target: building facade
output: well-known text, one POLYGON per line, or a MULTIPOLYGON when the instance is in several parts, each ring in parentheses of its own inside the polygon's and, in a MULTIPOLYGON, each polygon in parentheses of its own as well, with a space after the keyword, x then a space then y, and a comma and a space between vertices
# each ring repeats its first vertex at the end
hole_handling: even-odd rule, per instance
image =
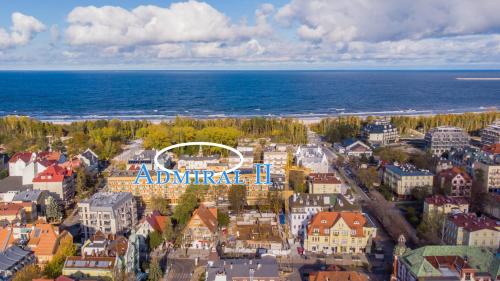
POLYGON ((384 146, 389 144, 398 142, 399 136, 398 129, 394 126, 387 120, 378 120, 372 123, 365 125, 362 129, 362 136, 363 140, 374 146, 384 146))
POLYGON ((441 126, 430 129, 425 135, 425 140, 427 148, 433 155, 440 155, 451 150, 451 148, 463 148, 469 144, 470 138, 468 134, 461 128, 449 126, 441 126))
POLYGON ((58 165, 50 166, 42 172, 37 174, 33 181, 33 190, 44 190, 48 192, 53 197, 67 206, 72 203, 75 193, 75 176, 71 169, 66 169, 58 165))
POLYGON ((122 234, 127 232, 135 226, 137 222, 137 213, 136 204, 132 194, 123 192, 116 193, 104 192, 100 192, 95 194, 90 198, 82 201, 78 203, 78 212, 83 234, 85 240, 92 236, 98 231, 100 231, 105 234, 122 234))
POLYGON ((342 183, 335 173, 313 173, 308 175, 308 181, 309 193, 314 194, 342 194, 342 183))
POLYGON ((464 197, 451 197, 437 194, 429 197, 425 198, 424 203, 424 208, 423 212, 424 216, 431 216, 437 214, 446 215, 452 213, 468 213, 469 209, 469 202, 468 198, 464 197))
POLYGON ((359 212, 318 212, 312 219, 310 223, 307 227, 306 236, 304 240, 304 246, 306 251, 318 253, 322 252, 327 254, 336 253, 349 253, 353 254, 360 253, 370 253, 372 242, 376 235, 376 228, 370 218, 366 214, 359 212))
POLYGON ((271 164, 271 174, 284 175, 286 174, 286 166, 288 162, 288 152, 286 151, 281 151, 274 149, 268 148, 264 151, 263 156, 263 163, 266 164, 271 164))
POLYGON ((469 197, 471 196, 472 182, 472 178, 468 173, 457 167, 453 167, 453 168, 441 171, 436 176, 436 182, 435 186, 446 194, 450 196, 462 196, 469 197))
POLYGON ((492 145, 498 143, 500 143, 500 120, 497 120, 492 124, 485 128, 481 131, 481 144, 484 145, 492 145))
POLYGON ((385 167, 384 178, 384 183, 388 185, 396 195, 400 198, 406 198, 411 196, 411 191, 416 187, 428 187, 432 193, 432 188, 434 180, 434 175, 430 171, 424 170, 420 170, 415 167, 411 165, 404 165, 400 166, 392 165, 388 165, 385 167))
POLYGON ((209 249, 214 246, 214 242, 216 241, 216 236, 218 224, 217 217, 217 208, 208 208, 204 205, 200 205, 200 207, 195 210, 191 218, 186 226, 184 230, 183 237, 184 242, 186 247, 190 248, 199 249, 209 249))
POLYGON ((443 241, 450 245, 461 245, 468 246, 485 247, 497 251, 500 245, 500 221, 483 216, 484 217, 479 217, 472 213, 462 213, 460 214, 452 214, 447 217, 444 224, 443 233, 443 241))
POLYGON ((495 193, 500 191, 500 164, 496 164, 491 162, 487 162, 485 161, 483 162, 477 162, 477 166, 476 164, 477 169, 481 170, 482 171, 483 181, 483 191, 487 192, 491 192, 495 193))

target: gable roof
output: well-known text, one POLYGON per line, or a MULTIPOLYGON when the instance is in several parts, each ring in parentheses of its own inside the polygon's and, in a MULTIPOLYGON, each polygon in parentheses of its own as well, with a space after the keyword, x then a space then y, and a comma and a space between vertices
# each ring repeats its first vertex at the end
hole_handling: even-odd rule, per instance
POLYGON ((307 231, 308 235, 312 235, 314 230, 315 229, 319 229, 319 234, 325 234, 324 229, 329 229, 336 225, 338 221, 342 219, 348 226, 351 230, 355 230, 355 234, 352 236, 359 237, 364 237, 363 228, 367 223, 367 220, 364 214, 360 212, 350 211, 345 211, 341 212, 320 212, 315 215, 308 226, 307 231))
POLYGON ((64 168, 59 165, 52 165, 43 171, 37 174, 35 178, 34 177, 33 182, 61 182, 63 181, 65 177, 70 176, 72 175, 72 171, 64 168))
POLYGON ((460 175, 468 182, 472 181, 470 175, 458 167, 455 166, 451 168, 443 170, 438 173, 438 177, 440 178, 444 178, 446 181, 450 181, 457 176, 460 175))
POLYGON ((56 226, 46 223, 40 223, 34 225, 33 229, 30 234, 30 238, 28 242, 28 246, 33 250, 36 256, 49 256, 55 254, 58 244, 59 231, 56 226))
POLYGON ((146 222, 156 231, 163 233, 166 227, 166 222, 168 218, 168 216, 163 216, 157 211, 153 211, 153 213, 145 218, 146 222))
POLYGON ((199 217, 200 219, 207 228, 213 233, 215 233, 217 226, 217 208, 208 208, 204 205, 200 205, 200 207, 196 209, 193 213, 192 219, 196 217, 199 217))
POLYGON ((459 205, 469 204, 469 200, 465 197, 453 197, 438 194, 425 198, 425 203, 430 204, 438 206, 442 206, 446 204, 459 205))
POLYGON ((24 161, 22 162, 28 163, 31 159, 33 153, 31 152, 17 152, 10 158, 9 163, 14 163, 18 161, 19 160, 24 161))

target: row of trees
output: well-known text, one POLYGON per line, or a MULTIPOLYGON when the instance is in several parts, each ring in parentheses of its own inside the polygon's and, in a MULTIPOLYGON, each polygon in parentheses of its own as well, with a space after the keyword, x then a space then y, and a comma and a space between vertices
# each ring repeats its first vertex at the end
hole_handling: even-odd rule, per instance
MULTIPOLYGON (((123 144, 133 139, 143 137, 146 148, 162 148, 171 144, 192 141, 210 141, 233 146, 237 146, 237 139, 242 136, 253 138, 268 137, 277 142, 286 142, 296 144, 306 143, 307 139, 305 125, 291 119, 274 119, 264 118, 238 119, 234 118, 210 120, 202 120, 177 117, 173 122, 165 122, 158 124, 153 124, 148 121, 131 121, 109 120, 85 121, 59 125, 43 122, 25 117, 8 116, 0 119, 0 144, 5 143, 8 152, 13 153, 18 151, 29 150, 38 151, 47 149, 49 145, 49 135, 52 140, 53 149, 66 150, 70 155, 76 154, 89 147, 97 153, 103 159, 109 159, 119 153, 123 144), (61 137, 68 138, 65 143, 61 142, 61 137)), ((186 154, 196 152, 187 150, 186 154)))
MULTIPOLYGON (((395 116, 391 117, 391 122, 399 129, 400 133, 406 133, 409 129, 416 130, 426 131, 434 127, 446 125, 455 126, 463 128, 468 132, 474 135, 478 135, 480 130, 500 118, 500 112, 492 111, 493 112, 453 114, 440 114, 429 116, 395 116)), ((319 123, 312 126, 314 131, 326 137, 329 142, 339 142, 345 139, 355 137, 360 135, 360 131, 363 125, 373 121, 375 117, 371 116, 364 119, 355 116, 341 117, 322 119, 319 123)))

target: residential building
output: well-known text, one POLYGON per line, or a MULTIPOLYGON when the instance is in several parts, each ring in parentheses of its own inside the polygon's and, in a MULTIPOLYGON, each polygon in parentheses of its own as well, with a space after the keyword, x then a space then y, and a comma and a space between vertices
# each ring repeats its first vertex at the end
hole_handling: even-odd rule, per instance
POLYGON ((435 187, 439 190, 444 191, 444 193, 450 196, 462 196, 469 197, 471 196, 472 182, 472 178, 468 173, 457 167, 454 167, 446 170, 443 170, 436 175, 435 187))
POLYGON ((81 250, 81 256, 90 256, 94 257, 98 256, 111 257, 122 257, 126 254, 128 245, 128 240, 122 236, 118 236, 111 234, 106 235, 99 231, 83 243, 81 250))
POLYGON ((81 276, 81 275, 89 277, 107 277, 111 279, 113 278, 113 274, 116 267, 116 257, 92 257, 70 256, 72 257, 67 257, 62 270, 62 274, 68 276, 81 276))
POLYGON ((490 145, 500 143, 500 120, 497 120, 492 124, 488 126, 481 131, 481 144, 484 145, 490 145))
POLYGON ((162 233, 164 232, 166 227, 166 223, 168 219, 168 216, 165 216, 161 215, 158 211, 154 211, 150 214, 146 216, 141 220, 136 228, 136 234, 143 237, 145 240, 149 235, 149 234, 155 231, 162 233))
POLYGON ((50 166, 42 172, 37 174, 33 181, 33 190, 44 190, 48 191, 50 195, 67 206, 72 203, 74 197, 75 191, 75 175, 71 169, 66 169, 58 165, 50 166))
POLYGON ((363 140, 374 146, 385 146, 385 145, 398 142, 399 136, 398 129, 394 126, 387 120, 376 120, 375 122, 365 125, 362 129, 362 136, 363 140))
POLYGON ((396 195, 401 199, 411 197, 411 191, 416 187, 428 187, 431 194, 434 179, 434 175, 430 171, 417 169, 416 167, 408 164, 404 165, 386 165, 384 175, 384 183, 389 186, 396 195))
POLYGON ((27 219, 25 210, 23 205, 19 203, 0 203, 0 222, 6 222, 10 224, 18 223, 26 223, 27 219))
POLYGON ((23 176, 23 172, 27 165, 36 158, 36 154, 31 152, 17 152, 10 158, 9 163, 9 176, 17 176, 21 177, 23 176))
POLYGON ((453 165, 453 166, 457 166, 463 169, 472 176, 473 174, 478 162, 487 160, 484 153, 482 153, 480 149, 472 146, 467 146, 462 148, 451 148, 448 154, 448 159, 450 159, 453 165))
POLYGON ((99 168, 99 158, 97 154, 89 148, 87 148, 84 152, 80 153, 77 157, 83 164, 87 170, 87 171, 92 172, 97 172, 99 168))
POLYGON ((484 155, 484 157, 488 159, 487 161, 494 163, 500 164, 500 143, 495 143, 497 144, 485 145, 482 148, 482 152, 484 155))
POLYGON ((360 272, 352 271, 314 271, 309 274, 309 281, 366 281, 370 280, 368 276, 365 274, 360 272))
POLYGON ((70 233, 66 231, 60 231, 58 227, 54 225, 46 223, 36 223, 31 226, 27 246, 34 254, 36 258, 37 263, 42 266, 46 264, 52 260, 58 249, 60 245, 62 239, 71 239, 72 242, 72 237, 70 233))
POLYGON ((469 144, 470 138, 468 134, 461 128, 449 126, 441 126, 430 129, 425 135, 425 139, 427 148, 433 155, 440 155, 451 150, 451 148, 463 148, 469 144))
POLYGON ((32 190, 32 185, 23 185, 22 182, 22 177, 20 176, 9 176, 3 179, 0 179, 0 201, 3 202, 10 202, 16 194, 22 191, 28 190, 32 190))
POLYGON ((18 246, 14 245, 15 246, 11 246, 4 251, 0 253, 0 280, 12 280, 16 273, 26 266, 34 263, 35 259, 33 252, 24 250, 18 246))
MULTIPOLYGON (((158 170, 158 168, 154 162, 154 159, 157 153, 157 150, 142 150, 133 155, 128 159, 126 167, 127 170, 138 170, 144 163, 148 170, 158 170)), ((171 156, 167 153, 163 153, 159 156, 158 160, 165 168, 169 168, 171 165, 171 156)))
POLYGON ((425 198, 424 203, 424 207, 423 212, 424 216, 429 215, 431 216, 435 214, 441 214, 446 215, 452 213, 468 213, 469 209, 469 202, 468 198, 464 197, 452 197, 441 195, 436 194, 429 197, 425 198))
POLYGON ((476 167, 481 171, 482 171, 483 183, 483 187, 485 192, 491 192, 495 193, 500 192, 500 163, 495 164, 495 163, 484 161, 486 162, 478 162, 476 167))
POLYGON ((295 237, 302 237, 307 226, 311 218, 316 214, 323 211, 360 211, 360 206, 354 203, 353 199, 350 200, 340 194, 318 194, 294 193, 289 199, 289 218, 290 230, 295 237))
POLYGON ((5 250, 11 246, 16 244, 17 242, 18 236, 17 238, 14 232, 13 226, 9 225, 11 226, 0 226, 0 253, 5 251, 5 250))
POLYGON ((482 211, 486 214, 496 219, 500 219, 500 194, 489 193, 482 205, 482 211))
POLYGON ((326 155, 321 145, 303 145, 299 146, 295 154, 296 162, 297 166, 303 167, 314 173, 328 173, 330 170, 330 164, 326 155))
POLYGON ((278 149, 271 147, 266 147, 266 148, 263 153, 263 163, 266 164, 271 164, 270 171, 271 169, 271 174, 285 175, 286 165, 287 167, 288 161, 288 153, 285 149, 285 151, 276 150, 278 149))
POLYGON ((372 156, 373 152, 371 148, 360 140, 352 139, 348 139, 346 140, 345 140, 340 143, 334 143, 334 149, 339 153, 349 157, 361 157, 363 156, 368 157, 372 156))
POLYGON ((84 238, 87 239, 99 231, 105 234, 122 234, 128 232, 137 222, 137 212, 134 198, 133 198, 132 194, 123 192, 112 193, 108 192, 100 192, 95 194, 89 199, 83 200, 78 203, 78 212, 84 238))
MULTIPOLYGON (((35 213, 41 216, 45 216, 46 206, 46 202, 50 196, 48 192, 44 190, 25 190, 27 191, 22 191, 15 194, 12 199, 12 203, 31 203, 35 204, 35 210, 34 208, 35 213)), ((28 213, 32 210, 26 210, 29 217, 33 215, 28 213)))
POLYGON ((459 280, 484 281, 492 281, 500 279, 500 263, 495 254, 483 248, 464 246, 425 246, 414 250, 409 250, 405 252, 397 258, 394 267, 393 280, 404 281, 430 280, 443 281, 459 280))
POLYGON ((500 221, 483 216, 479 217, 473 213, 461 213, 459 214, 451 214, 446 218, 443 229, 443 241, 448 244, 453 245, 476 246, 489 248, 496 252, 500 245, 500 221))
POLYGON ((186 245, 185 246, 189 248, 200 249, 209 249, 214 246, 216 235, 218 222, 217 221, 217 208, 209 208, 201 204, 193 213, 193 214, 186 226, 183 234, 186 245))
POLYGON ((308 175, 308 179, 309 193, 314 194, 342 194, 342 183, 335 173, 313 173, 308 175))
POLYGON ((248 280, 271 281, 281 281, 279 266, 275 258, 271 256, 266 255, 259 259, 242 259, 218 260, 207 266, 206 275, 206 281, 241 281, 248 280))
POLYGON ((207 169, 209 164, 213 164, 220 163, 220 157, 216 155, 205 156, 201 155, 193 156, 184 155, 179 157, 177 164, 177 168, 180 170, 205 170, 207 169))
POLYGON ((274 213, 270 212, 247 211, 230 217, 230 222, 226 230, 228 234, 219 241, 226 245, 223 250, 225 254, 234 255, 254 254, 261 249, 265 249, 267 253, 278 255, 289 254, 283 252, 284 248, 284 237, 282 226, 279 222, 278 216, 274 213))
MULTIPOLYGON (((242 155, 243 157, 243 161, 242 165, 239 169, 253 169, 254 167, 254 152, 253 147, 244 147, 238 146, 237 149, 242 155)), ((231 153, 228 157, 228 163, 230 167, 235 167, 240 161, 241 160, 239 156, 234 153, 231 153)))
POLYGON ((372 242, 376 235, 376 229, 375 225, 371 220, 368 215, 360 212, 351 212, 345 211, 343 212, 320 212, 315 215, 307 227, 306 236, 304 239, 304 247, 306 251, 315 252, 322 252, 327 254, 336 253, 349 253, 353 254, 362 253, 370 253, 372 242))

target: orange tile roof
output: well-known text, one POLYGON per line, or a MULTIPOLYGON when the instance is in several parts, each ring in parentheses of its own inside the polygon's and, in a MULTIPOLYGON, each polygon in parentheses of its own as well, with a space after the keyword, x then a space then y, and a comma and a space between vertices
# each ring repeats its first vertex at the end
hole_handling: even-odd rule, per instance
POLYGON ((7 249, 10 245, 13 245, 15 240, 14 238, 13 231, 12 227, 3 227, 1 228, 0 229, 0 252, 2 252, 7 249))
POLYGON ((44 223, 37 223, 33 228, 30 234, 30 238, 28 242, 28 246, 34 251, 35 256, 51 256, 56 252, 60 235, 67 235, 67 231, 60 234, 56 226, 50 224, 44 223))
POLYGON ((458 167, 455 166, 449 169, 443 170, 438 174, 439 179, 440 178, 444 178, 447 180, 451 180, 458 175, 461 175, 467 182, 472 181, 472 180, 469 174, 458 167))
POLYGON ((320 212, 315 215, 308 226, 308 235, 312 235, 314 229, 319 229, 319 235, 325 235, 325 229, 331 229, 341 218, 346 223, 351 230, 355 230, 357 232, 352 236, 359 237, 364 237, 363 228, 367 222, 367 221, 363 213, 357 212, 343 211, 345 212, 320 212))
POLYGON ((368 276, 362 273, 353 271, 320 271, 316 272, 312 272, 309 277, 309 281, 369 281, 368 276))
POLYGON ((486 145, 482 147, 483 151, 490 154, 500 154, 500 143, 494 143, 496 144, 486 145))
POLYGON ((193 212, 193 217, 198 216, 206 227, 210 229, 211 232, 215 232, 215 231, 217 227, 217 208, 208 208, 204 205, 200 205, 200 207, 193 212))

